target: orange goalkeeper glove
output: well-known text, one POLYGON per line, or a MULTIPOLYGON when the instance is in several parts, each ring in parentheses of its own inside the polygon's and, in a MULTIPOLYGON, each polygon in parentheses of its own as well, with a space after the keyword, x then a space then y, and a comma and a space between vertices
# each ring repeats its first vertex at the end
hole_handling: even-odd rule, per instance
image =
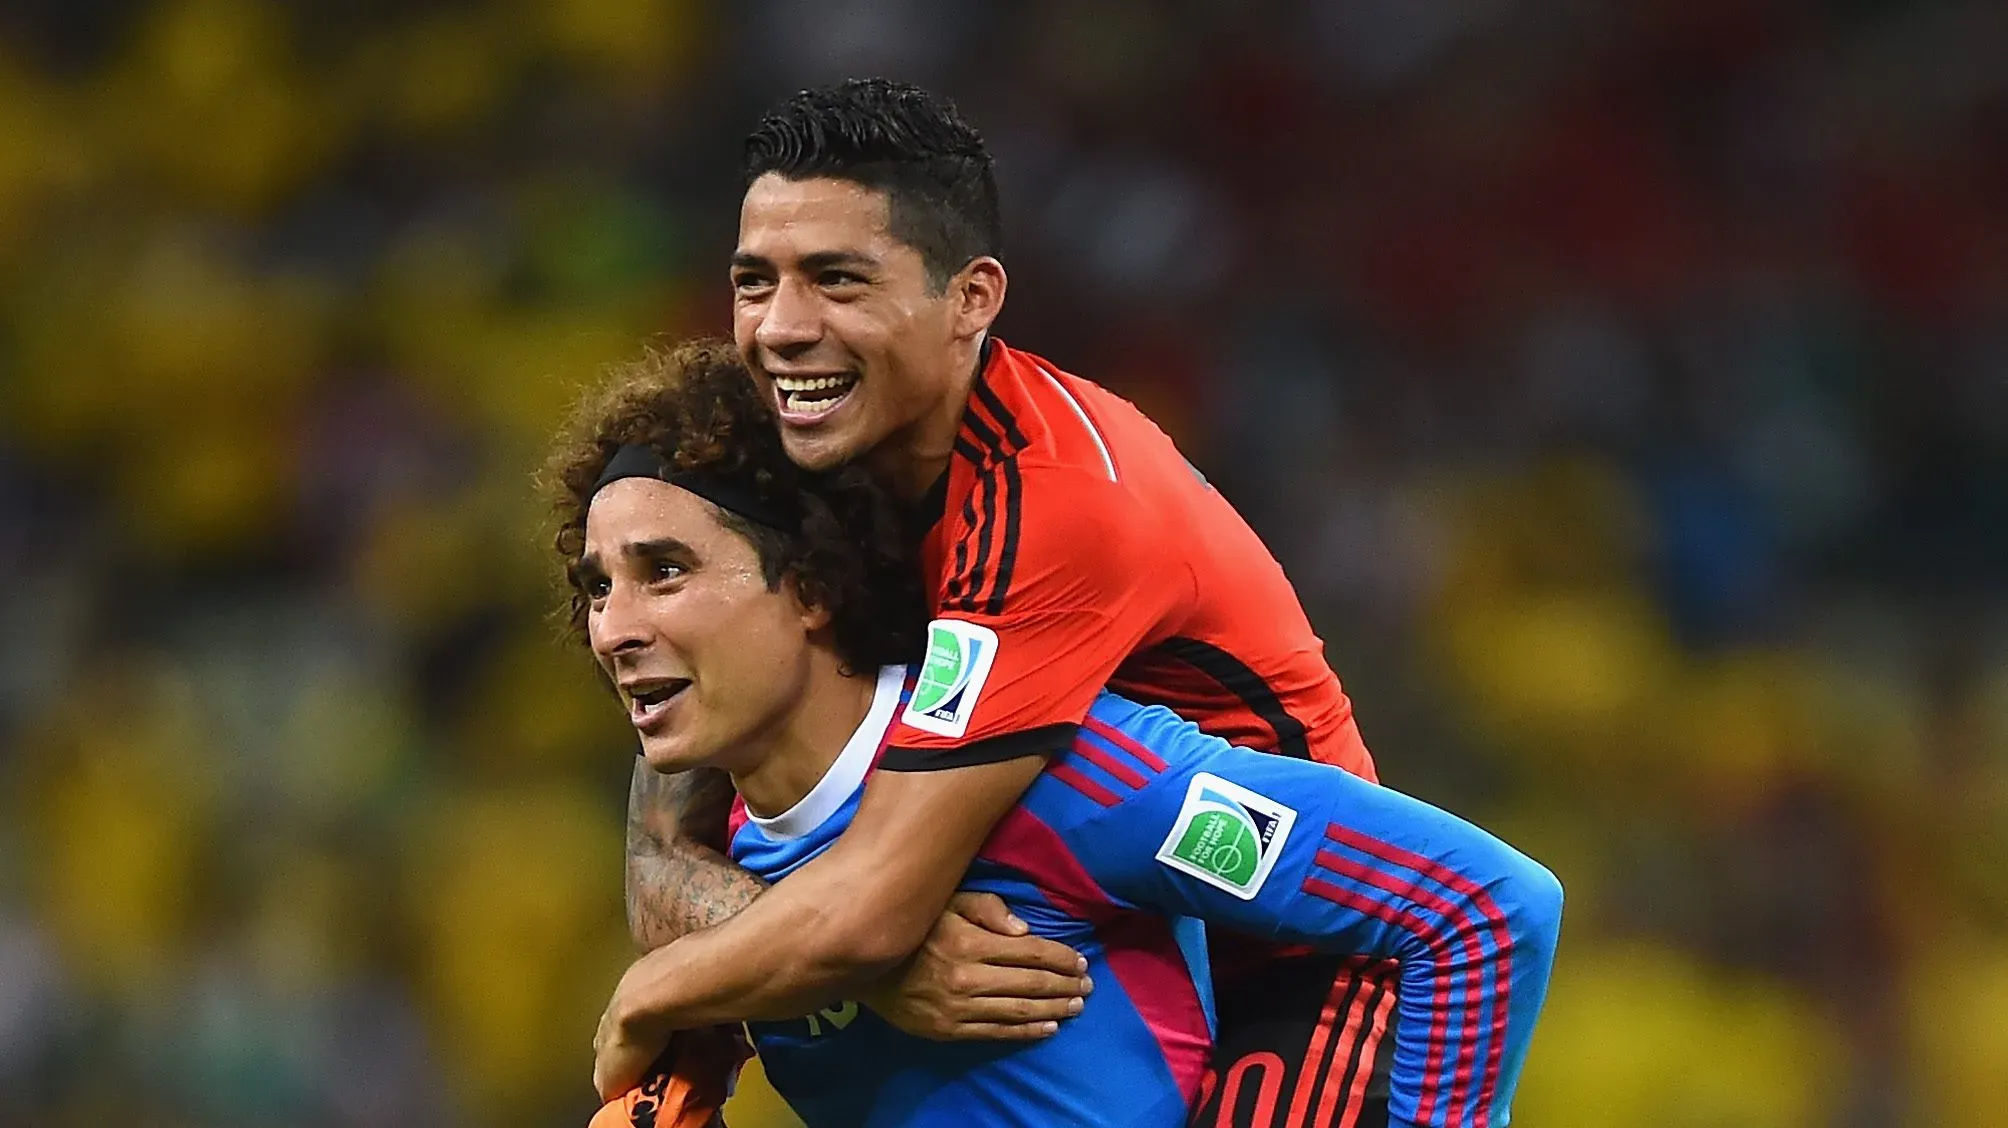
POLYGON ((751 1054, 735 1032, 720 1029, 679 1031, 639 1085, 604 1105, 589 1122, 588 1128, 712 1128, 723 1123, 719 1116, 738 1070, 751 1054))

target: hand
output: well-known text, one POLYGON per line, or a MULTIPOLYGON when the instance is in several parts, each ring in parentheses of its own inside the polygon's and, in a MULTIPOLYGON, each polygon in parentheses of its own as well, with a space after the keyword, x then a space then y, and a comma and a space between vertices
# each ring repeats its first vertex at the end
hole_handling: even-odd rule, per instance
POLYGON ((668 1030, 657 1031, 632 1020, 631 999, 637 970, 649 959, 644 956, 623 977, 601 1018, 594 1040, 595 1061, 593 1078, 595 1087, 603 1100, 611 1101, 635 1087, 643 1078, 649 1067, 668 1046, 671 1034, 668 1030))
POLYGON ((1079 1014, 1093 985, 1086 975, 1087 961, 1067 945, 1036 936, 993 895, 977 893, 957 893, 923 945, 908 962, 870 993, 865 1001, 880 1016, 904 1032, 933 1040, 1036 1040, 1056 1033, 1059 1021, 1079 1014))
POLYGON ((722 1128, 719 1112, 727 1100, 732 1081, 749 1053, 734 1031, 721 1027, 678 1031, 663 1054, 652 1063, 640 1084, 605 1103, 588 1124, 588 1128, 631 1128, 635 1125, 653 1124, 656 1128, 722 1128))

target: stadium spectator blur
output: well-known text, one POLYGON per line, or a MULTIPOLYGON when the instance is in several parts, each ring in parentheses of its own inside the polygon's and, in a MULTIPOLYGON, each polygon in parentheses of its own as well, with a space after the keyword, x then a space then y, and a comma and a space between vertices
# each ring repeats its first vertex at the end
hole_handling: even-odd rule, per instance
MULTIPOLYGON (((403 0, 14 0, 0 10, 0 1036, 0 1125, 582 1125, 594 1019, 626 956, 618 865, 630 739, 579 655, 557 645, 531 469, 570 397, 646 335, 724 331, 738 138, 765 104, 803 84, 883 72, 945 88, 989 134, 1002 166, 1014 284, 1003 335, 1139 400, 1264 532, 1310 605, 1388 781, 1483 820, 1555 866, 1572 899, 1558 976, 1517 1112, 1528 1128, 1993 1128, 2008 1096, 2008 10, 1987 0, 1258 0, 738 0, 403 0)), ((769 1098, 737 1128, 783 1123, 769 1098)))

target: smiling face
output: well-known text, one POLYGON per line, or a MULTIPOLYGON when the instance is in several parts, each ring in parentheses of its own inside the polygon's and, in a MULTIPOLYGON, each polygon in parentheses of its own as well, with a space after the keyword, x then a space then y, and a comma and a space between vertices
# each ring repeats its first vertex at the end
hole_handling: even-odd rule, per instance
POLYGON ((994 258, 979 257, 937 287, 930 279, 921 253, 891 233, 887 193, 846 180, 823 177, 793 180, 771 172, 756 179, 743 198, 739 245, 732 264, 735 338, 747 368, 776 411, 788 457, 807 469, 827 469, 870 454, 891 453, 895 462, 907 447, 928 445, 945 426, 944 449, 959 421, 978 342, 1003 304, 1003 271, 994 258))
POLYGON ((814 661, 811 634, 826 624, 827 617, 797 600, 790 584, 768 587, 755 546, 720 521, 711 503, 668 483, 647 477, 613 481, 593 496, 586 515, 584 554, 574 568, 574 581, 590 600, 585 627, 595 658, 619 690, 650 766, 665 773, 704 765, 744 772, 802 703, 814 661))

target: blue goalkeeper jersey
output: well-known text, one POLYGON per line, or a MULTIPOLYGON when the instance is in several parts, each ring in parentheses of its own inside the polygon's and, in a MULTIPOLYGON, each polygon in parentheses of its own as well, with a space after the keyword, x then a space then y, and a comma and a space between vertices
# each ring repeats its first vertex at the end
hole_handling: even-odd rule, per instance
MULTIPOLYGON (((1036 933, 1072 946, 1086 956, 1095 987, 1082 1012, 1044 1042, 937 1043, 905 1035, 851 1001, 796 1020, 747 1024, 769 1079, 810 1127, 952 1125, 956 1128, 1029 1128, 1059 1125, 1179 1128, 1204 1082, 1214 1026, 1204 931, 1207 924, 1332 952, 1395 961, 1400 966, 1390 1076, 1393 1125, 1503 1127, 1551 966, 1561 910, 1561 887, 1548 871, 1475 825, 1330 766, 1230 746, 1169 711, 1104 693, 1091 708, 1070 751, 1054 760, 994 832, 969 871, 962 888, 997 894, 1036 933)), ((752 816, 735 803, 730 855, 748 870, 776 882, 825 849, 847 827, 912 679, 904 666, 883 669, 869 715, 821 781, 797 805, 772 819, 752 816)))

